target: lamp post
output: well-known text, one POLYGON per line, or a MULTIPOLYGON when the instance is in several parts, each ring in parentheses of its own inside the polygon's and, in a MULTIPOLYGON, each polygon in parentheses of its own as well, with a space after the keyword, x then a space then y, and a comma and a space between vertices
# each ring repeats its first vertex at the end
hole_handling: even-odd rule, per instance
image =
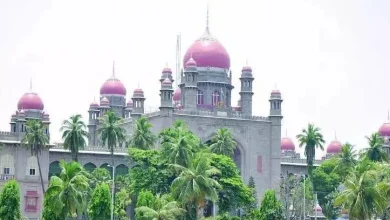
POLYGON ((114 220, 114 201, 115 185, 115 166, 111 165, 108 165, 108 167, 112 167, 112 188, 111 203, 111 220, 114 220))

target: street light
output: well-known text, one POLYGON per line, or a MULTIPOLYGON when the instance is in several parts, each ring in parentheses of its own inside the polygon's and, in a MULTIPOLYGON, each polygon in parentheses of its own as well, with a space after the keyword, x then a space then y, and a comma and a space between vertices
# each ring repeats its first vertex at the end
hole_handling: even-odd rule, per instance
POLYGON ((115 166, 113 166, 109 164, 108 167, 112 167, 112 188, 111 203, 111 220, 114 220, 114 201, 115 185, 115 166))

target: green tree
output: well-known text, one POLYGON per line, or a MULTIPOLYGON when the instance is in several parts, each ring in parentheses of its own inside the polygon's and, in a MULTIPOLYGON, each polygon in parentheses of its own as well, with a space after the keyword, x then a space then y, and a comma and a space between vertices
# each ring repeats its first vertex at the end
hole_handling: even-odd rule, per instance
POLYGON ((88 136, 88 134, 86 130, 86 124, 81 120, 82 116, 79 114, 71 116, 69 120, 64 120, 61 127, 60 132, 62 132, 63 145, 64 149, 70 149, 72 155, 72 159, 77 162, 78 160, 78 153, 80 149, 84 149, 86 145, 86 139, 88 136))
POLYGON ((189 136, 180 136, 177 138, 173 138, 168 141, 164 142, 162 145, 163 155, 164 153, 167 157, 169 162, 175 164, 177 164, 183 166, 187 166, 190 162, 193 155, 191 143, 190 139, 189 141, 189 136))
POLYGON ((128 220, 130 219, 127 215, 126 209, 129 205, 131 202, 131 200, 129 192, 125 189, 121 189, 120 191, 116 193, 115 200, 116 198, 115 207, 115 215, 117 218, 117 220, 128 220))
POLYGON ((226 128, 221 128, 216 131, 216 132, 213 138, 212 139, 212 143, 209 148, 212 153, 220 154, 232 157, 234 154, 234 150, 236 149, 237 143, 234 141, 232 133, 226 128))
POLYGON ((61 172, 59 176, 51 176, 49 187, 46 193, 45 197, 48 201, 51 207, 50 209, 55 211, 55 213, 58 217, 64 214, 69 217, 73 218, 77 217, 77 214, 80 213, 85 212, 87 204, 87 199, 89 195, 89 183, 88 174, 79 163, 73 161, 68 163, 63 160, 60 161, 61 172))
POLYGON ((108 184, 111 182, 111 178, 110 173, 107 169, 103 168, 95 168, 91 174, 91 186, 93 189, 96 185, 104 183, 108 184))
POLYGON ((384 143, 384 138, 382 137, 377 133, 374 133, 370 136, 365 138, 368 140, 369 148, 365 149, 363 155, 364 159, 367 159, 376 162, 388 162, 389 160, 388 156, 386 152, 383 147, 384 143))
POLYGON ((254 198, 252 189, 247 186, 242 180, 237 167, 233 160, 228 156, 217 154, 210 153, 203 157, 210 158, 211 166, 221 171, 212 177, 221 185, 221 190, 219 190, 218 195, 218 208, 221 213, 228 212, 235 210, 239 208, 245 208, 254 204, 257 194, 254 198))
POLYGON ((308 124, 308 125, 307 129, 303 129, 301 134, 299 134, 296 136, 299 142, 299 146, 301 147, 305 146, 305 150, 304 150, 308 167, 308 171, 309 175, 311 175, 313 167, 313 163, 315 158, 315 154, 316 148, 323 150, 323 145, 325 142, 319 128, 312 124, 308 124))
POLYGON ((155 202, 155 198, 152 192, 148 190, 143 190, 139 193, 138 197, 136 207, 143 207, 141 206, 153 207, 155 202))
POLYGON ((19 220, 21 216, 20 211, 20 199, 19 184, 14 180, 10 180, 4 185, 0 195, 0 219, 3 220, 19 220))
POLYGON ((382 192, 379 176, 377 172, 378 165, 368 160, 363 160, 356 166, 354 171, 350 173, 346 179, 343 184, 343 189, 340 193, 335 200, 335 205, 340 206, 345 209, 349 210, 349 215, 351 219, 364 220, 370 219, 376 215, 380 215, 383 211, 387 204, 386 194, 382 192))
MULTIPOLYGON (((168 128, 161 131, 159 135, 160 140, 162 145, 167 142, 178 142, 175 140, 177 140, 181 137, 185 137, 188 144, 191 148, 192 152, 195 153, 197 152, 203 148, 205 148, 201 143, 199 138, 192 132, 190 131, 188 127, 183 121, 179 120, 177 120, 172 126, 168 128)), ((168 155, 170 154, 165 154, 168 155)))
POLYGON ((96 186, 89 204, 88 209, 89 218, 92 220, 106 220, 110 219, 111 213, 111 199, 110 190, 108 185, 103 183, 96 186))
POLYGON ((248 184, 248 186, 252 191, 253 202, 252 202, 250 206, 254 209, 258 207, 258 203, 256 187, 254 178, 252 177, 254 176, 250 176, 248 184))
POLYGON ((335 172, 340 175, 341 179, 342 182, 348 174, 352 171, 357 164, 358 163, 357 158, 356 160, 357 155, 351 144, 347 143, 343 145, 341 149, 341 153, 335 155, 336 163, 336 165, 334 169, 335 172))
POLYGON ((151 131, 152 125, 148 120, 146 117, 141 117, 137 120, 136 121, 135 126, 134 133, 130 141, 130 146, 144 150, 146 150, 150 149, 155 146, 154 145, 157 139, 156 135, 151 131))
POLYGON ((261 220, 280 220, 285 219, 285 216, 283 215, 282 204, 276 197, 275 191, 273 190, 267 190, 264 195, 264 197, 261 203, 258 219, 261 220))
POLYGON ((45 193, 43 178, 41 170, 41 166, 40 162, 39 155, 41 155, 41 151, 46 148, 48 148, 49 140, 49 139, 48 135, 44 133, 46 129, 40 120, 31 120, 31 119, 27 121, 26 126, 26 132, 21 142, 22 146, 26 146, 30 151, 33 156, 35 155, 37 158, 39 173, 41 182, 42 192, 45 193))
POLYGON ((206 201, 206 197, 215 202, 218 198, 218 192, 217 190, 221 189, 221 185, 215 180, 212 177, 219 174, 221 172, 210 164, 210 160, 200 154, 195 158, 192 161, 188 168, 175 164, 171 165, 176 171, 180 173, 178 177, 172 182, 171 188, 173 197, 182 204, 187 205, 187 209, 190 210, 189 206, 190 208, 193 204, 195 206, 196 214, 196 219, 202 218, 203 214, 203 209, 206 201))
POLYGON ((178 202, 173 200, 170 196, 166 195, 157 195, 154 199, 154 203, 149 205, 151 206, 140 206, 135 209, 136 213, 136 219, 143 220, 173 220, 180 219, 184 215, 185 211, 184 209, 180 208, 178 202))
POLYGON ((148 190, 155 194, 162 194, 169 193, 170 189, 171 183, 175 177, 172 171, 168 168, 168 164, 167 160, 163 155, 161 151, 155 150, 142 150, 134 148, 129 148, 129 154, 130 158, 134 165, 130 170, 130 189, 132 195, 137 196, 140 191, 144 190, 148 190))

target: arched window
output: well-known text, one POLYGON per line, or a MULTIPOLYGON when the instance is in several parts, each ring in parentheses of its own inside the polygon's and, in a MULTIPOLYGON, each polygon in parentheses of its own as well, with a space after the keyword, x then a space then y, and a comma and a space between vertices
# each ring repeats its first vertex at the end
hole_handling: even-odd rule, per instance
POLYGON ((96 169, 96 165, 90 162, 84 165, 85 170, 86 170, 91 173, 95 170, 93 169, 96 169))
POLYGON ((61 172, 61 167, 59 166, 59 162, 57 161, 53 161, 55 162, 50 163, 49 168, 49 180, 51 176, 59 176, 61 172))
POLYGON ((15 168, 14 165, 14 160, 13 156, 9 155, 10 154, 4 154, 0 159, 0 174, 9 175, 14 175, 15 168))
POLYGON ((122 164, 120 165, 118 165, 115 170, 115 177, 119 176, 123 176, 129 174, 128 167, 122 164))
POLYGON ((107 171, 111 174, 110 175, 112 179, 112 175, 113 171, 112 166, 111 166, 107 163, 105 163, 101 165, 100 168, 105 168, 103 169, 109 170, 107 171))
POLYGON ((204 99, 203 92, 200 90, 198 90, 197 93, 197 104, 199 105, 203 105, 204 103, 204 99))
POLYGON ((27 161, 27 166, 26 175, 34 176, 39 175, 38 165, 37 161, 37 157, 35 156, 30 156, 27 161))
POLYGON ((220 95, 218 91, 214 91, 212 94, 212 105, 214 106, 218 104, 220 100, 220 95))

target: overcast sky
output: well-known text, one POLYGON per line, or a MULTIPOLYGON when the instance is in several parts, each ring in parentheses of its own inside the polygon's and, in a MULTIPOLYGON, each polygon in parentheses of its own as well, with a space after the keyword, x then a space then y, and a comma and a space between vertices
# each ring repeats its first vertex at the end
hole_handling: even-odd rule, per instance
MULTIPOLYGON (((384 0, 293 0, 210 0, 210 28, 212 35, 219 39, 230 54, 235 87, 233 97, 234 106, 239 98, 239 76, 242 66, 248 61, 254 72, 254 82, 253 111, 255 115, 267 116, 269 112, 268 96, 275 85, 281 90, 283 98, 283 135, 287 129, 289 137, 294 137, 310 122, 320 127, 328 143, 335 138, 335 130, 339 141, 348 141, 360 148, 367 146, 364 136, 377 130, 381 124, 387 121, 387 113, 390 108, 390 78, 389 74, 390 68, 390 1, 384 0)), ((61 140, 59 130, 62 121, 73 114, 81 113, 86 120, 89 105, 99 94, 100 87, 112 73, 112 60, 116 61, 116 75, 127 87, 129 97, 138 84, 145 90, 147 110, 156 109, 159 105, 159 79, 161 71, 167 63, 174 70, 175 63, 176 35, 180 32, 182 36, 182 56, 194 40, 203 33, 206 21, 206 0, 145 0, 141 1, 119 0, 106 1, 92 0, 42 1, 19 0, 0 0, 0 130, 9 130, 10 115, 15 111, 18 100, 29 87, 29 79, 33 78, 33 88, 41 97, 52 120, 51 131, 53 141, 61 140)))

